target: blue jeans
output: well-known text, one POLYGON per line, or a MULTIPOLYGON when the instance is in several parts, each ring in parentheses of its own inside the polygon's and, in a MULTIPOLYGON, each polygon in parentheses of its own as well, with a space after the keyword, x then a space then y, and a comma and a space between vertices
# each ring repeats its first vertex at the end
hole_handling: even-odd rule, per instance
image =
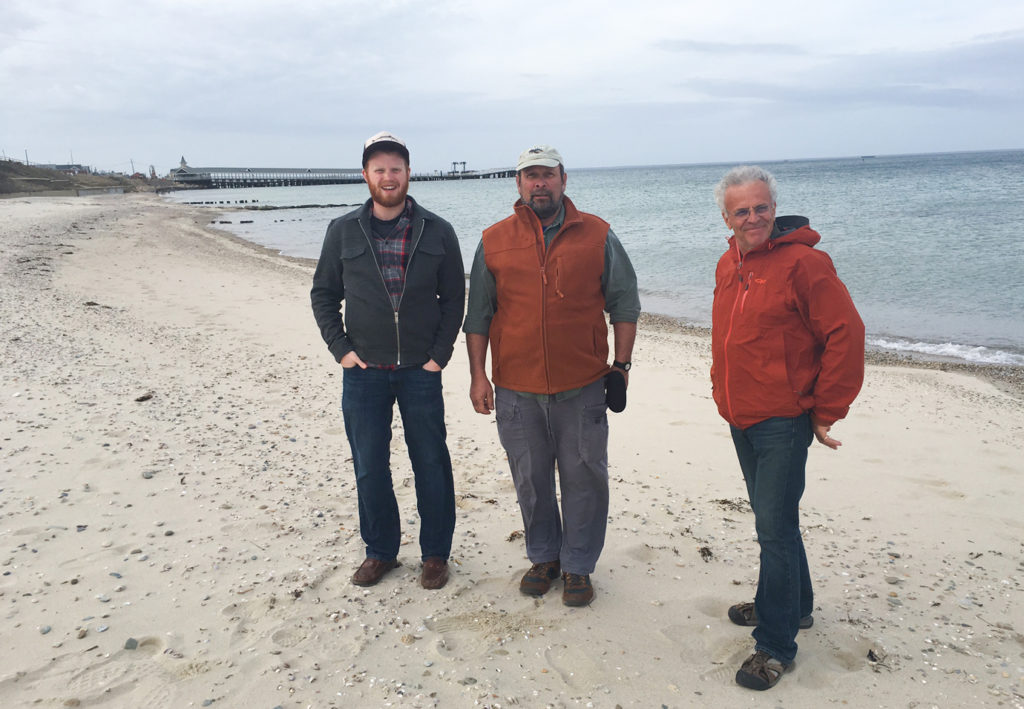
POLYGON ((754 630, 755 647, 786 664, 792 663, 797 651, 796 637, 800 619, 813 611, 813 594, 808 566, 799 526, 799 502, 804 490, 807 452, 813 438, 809 416, 805 414, 794 418, 771 418, 744 429, 730 428, 755 518, 755 524, 760 550, 760 568, 755 604, 759 624, 754 630))
POLYGON ((421 523, 419 539, 422 559, 432 557, 449 558, 455 524, 455 508, 452 466, 446 442, 441 374, 414 366, 394 370, 346 368, 343 375, 342 409, 356 476, 360 530, 368 557, 383 560, 395 560, 400 546, 401 530, 399 510, 393 487, 390 465, 393 405, 397 401, 402 418, 406 442, 414 476, 417 505, 421 523))

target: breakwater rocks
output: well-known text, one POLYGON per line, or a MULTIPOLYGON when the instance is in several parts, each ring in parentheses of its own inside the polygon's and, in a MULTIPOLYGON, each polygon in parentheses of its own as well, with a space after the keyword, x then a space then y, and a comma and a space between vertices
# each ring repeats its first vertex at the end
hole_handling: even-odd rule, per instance
POLYGON ((288 205, 265 205, 257 204, 258 200, 213 200, 209 201, 191 201, 182 203, 191 206, 206 206, 229 207, 241 209, 260 211, 311 209, 356 208, 362 203, 354 204, 339 203, 335 204, 310 204, 288 205))

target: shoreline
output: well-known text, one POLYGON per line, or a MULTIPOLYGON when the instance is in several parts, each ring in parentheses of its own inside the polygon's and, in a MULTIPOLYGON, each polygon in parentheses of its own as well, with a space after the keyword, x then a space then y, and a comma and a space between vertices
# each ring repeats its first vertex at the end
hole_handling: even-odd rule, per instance
MULTIPOLYGON (((868 345, 865 355, 866 365, 905 367, 960 373, 980 377, 992 383, 1006 393, 1024 401, 1024 366, 975 363, 949 358, 919 354, 899 353, 868 345)), ((641 312, 638 326, 680 333, 707 339, 710 348, 711 328, 692 324, 682 318, 651 312, 641 312)), ((287 262, 314 269, 317 259, 291 256, 236 235, 211 224, 205 227, 226 239, 269 257, 281 259, 287 262)))
MULTIPOLYGON (((338 405, 341 379, 308 311, 311 266, 207 226, 201 212, 144 195, 0 201, 0 562, 0 603, 6 626, 0 645, 0 696, 10 705, 174 708, 192 706, 598 707, 739 706, 760 700, 732 680, 753 645, 748 631, 725 618, 726 607, 754 594, 758 553, 731 438, 710 397, 708 338, 684 325, 648 318, 638 333, 626 412, 609 415, 612 497, 606 546, 593 578, 597 596, 589 608, 566 609, 557 590, 539 599, 518 594, 518 579, 526 568, 519 509, 492 417, 472 412, 464 337, 444 373, 445 417, 456 480, 457 522, 450 582, 439 592, 420 589, 415 495, 399 417, 394 421, 392 472, 404 527, 399 567, 372 589, 348 581, 363 556, 348 446, 338 405)), ((938 706, 1024 705, 1024 585, 1019 504, 1024 403, 971 372, 870 363, 863 391, 834 434, 846 444, 839 452, 812 445, 801 518, 815 589, 814 627, 800 633, 798 659, 770 699, 791 709, 816 709, 824 705, 909 706, 925 697, 938 706)))
MULTIPOLYGON (((948 357, 932 356, 921 354, 896 352, 868 345, 865 354, 866 365, 904 367, 957 373, 979 377, 995 385, 1002 391, 1024 401, 1024 365, 974 363, 948 357)), ((689 323, 684 318, 651 312, 641 312, 638 326, 659 329, 707 339, 710 348, 711 328, 689 323)), ((316 264, 316 259, 292 256, 244 238, 224 229, 219 228, 212 222, 201 226, 232 242, 266 256, 313 269, 316 264)), ((239 208, 231 208, 224 211, 238 211, 239 208)))
MULTIPOLYGON (((866 361, 870 363, 894 366, 920 366, 927 369, 945 369, 976 374, 997 383, 1007 391, 1024 397, 1024 364, 1006 364, 991 362, 978 362, 959 357, 921 352, 895 350, 869 344, 866 361)), ((692 323, 684 317, 645 311, 640 318, 681 331, 710 335, 710 327, 692 323)), ((265 248, 284 259, 291 259, 301 263, 315 264, 316 258, 291 256, 236 235, 232 232, 217 226, 215 218, 208 227, 258 248, 265 248)), ((242 205, 224 204, 176 203, 210 210, 214 213, 227 215, 240 213, 255 207, 242 205)), ((878 337, 903 340, 907 343, 928 344, 914 339, 892 334, 876 335, 868 334, 870 339, 878 337)), ((1012 347, 996 351, 1019 357, 1023 350, 1012 347)), ((948 340, 939 337, 930 344, 938 344, 948 340)), ((960 343, 954 346, 969 348, 978 346, 960 343)), ((286 207, 260 207, 260 209, 286 209, 286 207)), ((359 205, 335 205, 349 209, 359 205)), ((991 350, 992 346, 981 346, 991 350)))
MULTIPOLYGON (((959 373, 979 377, 995 385, 1005 392, 1024 401, 1024 366, 971 363, 947 358, 932 357, 894 352, 878 348, 873 348, 869 345, 865 353, 865 361, 867 365, 901 367, 959 373)), ((681 318, 646 312, 641 314, 640 325, 647 324, 652 327, 708 339, 710 342, 711 332, 710 328, 690 324, 681 318)))
MULTIPOLYGON (((954 358, 897 352, 868 345, 865 354, 865 361, 867 365, 915 368, 964 374, 981 378, 995 385, 1002 391, 1024 401, 1024 365, 1006 365, 965 362, 954 358)), ((646 311, 641 313, 638 327, 645 327, 705 338, 710 349, 711 328, 690 323, 684 318, 646 311)), ((287 255, 277 250, 244 238, 217 226, 214 219, 200 225, 197 218, 197 224, 231 242, 270 258, 275 258, 314 270, 317 259, 287 255)), ((171 203, 204 209, 209 207, 192 203, 171 203)), ((246 208, 228 207, 223 212, 236 212, 246 208)))

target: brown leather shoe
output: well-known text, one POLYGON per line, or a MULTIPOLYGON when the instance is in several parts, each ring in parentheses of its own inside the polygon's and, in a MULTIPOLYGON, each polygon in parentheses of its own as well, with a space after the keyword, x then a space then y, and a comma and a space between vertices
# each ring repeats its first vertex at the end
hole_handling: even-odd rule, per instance
POLYGON ((560 570, 560 560, 556 560, 532 565, 522 578, 520 584, 521 593, 534 596, 543 596, 550 588, 551 582, 559 576, 560 570))
POLYGON ((397 560, 392 560, 388 561, 367 557, 354 574, 351 579, 352 583, 359 586, 372 586, 378 583, 387 572, 397 567, 399 564, 397 560))
POLYGON ((421 576, 421 584, 423 588, 431 590, 436 590, 444 587, 447 582, 449 577, 447 560, 437 557, 429 557, 423 561, 423 566, 421 576))

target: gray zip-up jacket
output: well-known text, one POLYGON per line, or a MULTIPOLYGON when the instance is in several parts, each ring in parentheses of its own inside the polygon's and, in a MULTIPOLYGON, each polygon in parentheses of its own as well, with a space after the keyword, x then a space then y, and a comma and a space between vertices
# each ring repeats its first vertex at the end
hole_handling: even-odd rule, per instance
POLYGON ((404 287, 397 309, 393 308, 372 243, 371 216, 372 200, 368 200, 362 207, 332 221, 328 227, 310 293, 313 312, 323 338, 337 362, 353 349, 364 362, 380 365, 405 365, 422 364, 432 359, 443 368, 449 361, 462 319, 465 305, 465 272, 458 242, 452 225, 413 201, 412 226, 404 287), (345 304, 344 316, 341 311, 342 300, 345 304))

